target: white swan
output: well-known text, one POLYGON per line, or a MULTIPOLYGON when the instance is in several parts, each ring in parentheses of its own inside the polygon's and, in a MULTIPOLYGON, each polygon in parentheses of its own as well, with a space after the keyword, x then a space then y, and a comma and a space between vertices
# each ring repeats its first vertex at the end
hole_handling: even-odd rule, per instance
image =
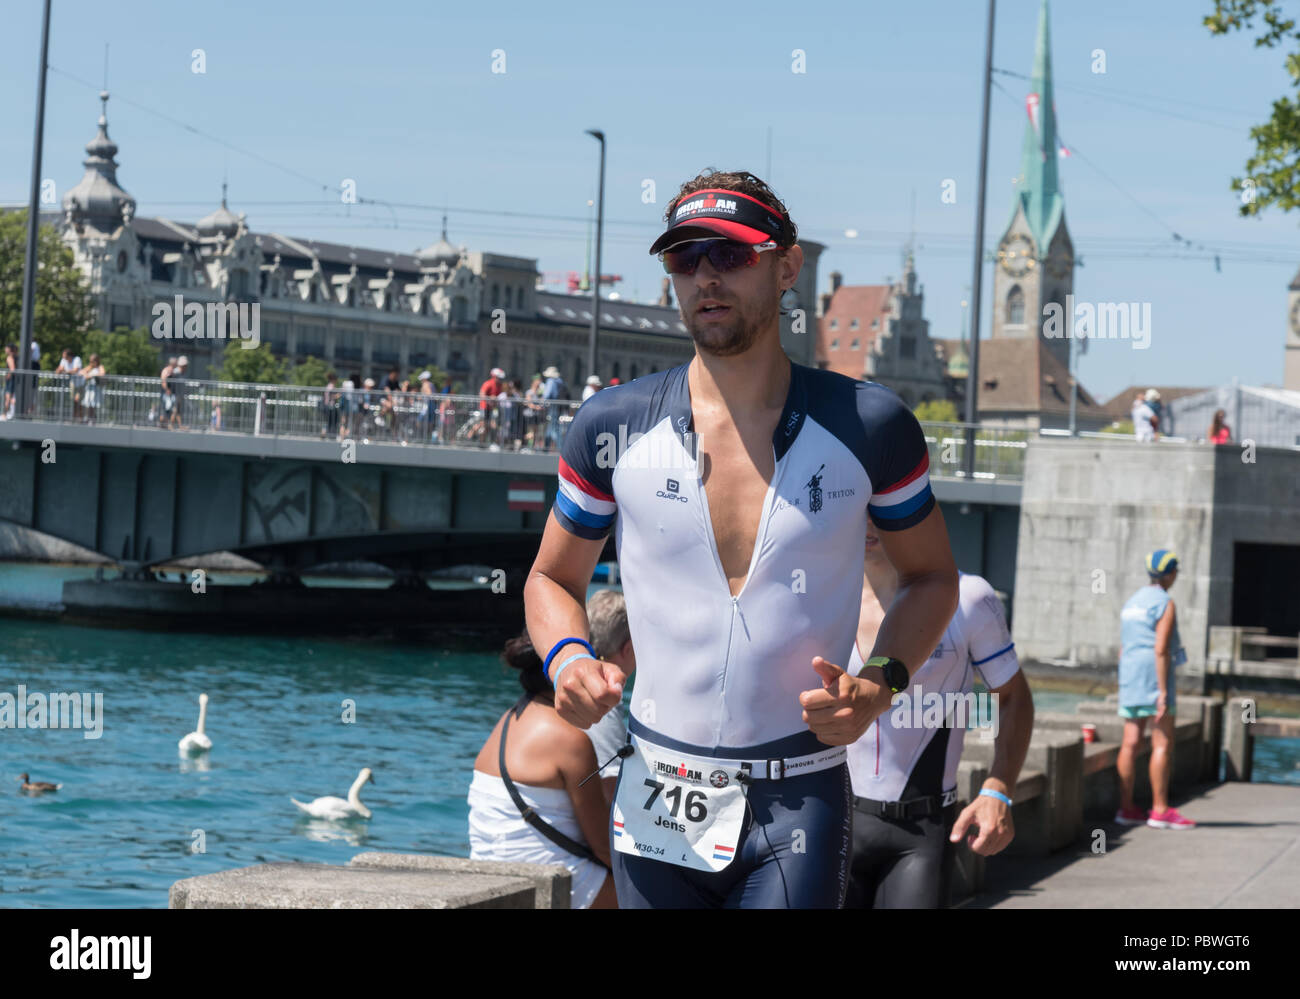
POLYGON ((179 741, 178 746, 181 755, 193 755, 208 752, 212 747, 212 740, 204 733, 207 708, 209 698, 206 693, 201 693, 199 697, 200 708, 198 722, 196 731, 189 733, 179 741))
POLYGON ((291 797, 291 801, 302 811, 316 818, 331 820, 338 820, 354 818, 371 818, 372 812, 360 801, 360 790, 367 781, 374 781, 371 768, 363 768, 349 790, 347 800, 332 796, 319 797, 307 805, 291 797))

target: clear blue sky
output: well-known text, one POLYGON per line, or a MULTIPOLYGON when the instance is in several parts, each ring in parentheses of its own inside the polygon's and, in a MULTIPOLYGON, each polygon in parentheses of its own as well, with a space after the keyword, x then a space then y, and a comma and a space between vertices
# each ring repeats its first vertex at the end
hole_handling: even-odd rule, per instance
MULTIPOLYGON (((848 283, 878 283, 897 273, 914 191, 917 262, 933 336, 958 336, 970 276, 985 4, 980 0, 765 3, 703 8, 693 4, 501 3, 481 5, 223 0, 220 5, 54 0, 47 106, 44 176, 55 180, 59 196, 82 176, 83 146, 94 134, 106 41, 109 45, 110 133, 119 146, 119 180, 137 198, 140 213, 193 221, 214 207, 228 173, 231 209, 247 211, 252 228, 409 252, 438 238, 438 209, 343 206, 336 188, 352 177, 362 198, 449 208, 451 241, 487 250, 537 257, 541 270, 583 270, 587 201, 595 195, 597 145, 583 129, 601 127, 608 136, 606 272, 623 275, 623 296, 653 299, 663 272, 646 250, 676 184, 705 166, 766 171, 768 126, 773 130, 770 179, 806 236, 828 244, 819 274, 839 269, 848 283), (227 147, 127 102, 159 112, 254 155, 227 147), (957 204, 939 199, 945 177, 957 180, 957 204), (656 181, 658 203, 642 203, 642 180, 656 181), (806 51, 806 74, 790 72, 795 48, 806 51), (190 72, 195 47, 206 53, 206 74, 190 72), (506 73, 490 72, 494 49, 505 50, 506 73), (574 221, 522 218, 505 212, 571 217, 574 221)), ((1061 162, 1066 214, 1080 259, 1075 292, 1079 299, 1152 303, 1151 349, 1098 341, 1080 363, 1081 381, 1103 399, 1129 384, 1281 383, 1288 284, 1300 265, 1299 215, 1239 220, 1229 182, 1250 153, 1248 131, 1290 87, 1278 51, 1256 50, 1246 35, 1213 39, 1199 22, 1212 0, 1054 2, 1051 9, 1057 114, 1063 140, 1082 155, 1061 162), (1106 50, 1106 73, 1092 73, 1093 49, 1106 50), (1171 231, 1206 248, 1179 250, 1171 231)), ((0 46, 0 203, 27 200, 41 4, 10 3, 0 46)), ((1025 122, 1025 79, 1001 75, 993 92, 987 242, 992 247, 1007 222, 1025 122)), ((994 66, 1020 74, 1030 72, 1039 0, 1000 0, 994 66)), ((987 266, 983 333, 989 329, 987 266)))

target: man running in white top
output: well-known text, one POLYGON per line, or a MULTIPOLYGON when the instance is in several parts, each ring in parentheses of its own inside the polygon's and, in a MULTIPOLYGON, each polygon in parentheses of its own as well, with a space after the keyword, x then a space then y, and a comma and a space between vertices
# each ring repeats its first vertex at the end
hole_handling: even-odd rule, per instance
POLYGON ((626 674, 589 654, 583 598, 610 528, 614 529, 639 675, 629 718, 630 748, 622 764, 611 824, 619 907, 839 907, 847 886, 852 804, 844 751, 889 704, 891 693, 932 650, 956 607, 957 577, 943 520, 928 486, 928 453, 919 424, 896 395, 881 386, 790 363, 779 342, 779 299, 796 281, 803 261, 796 228, 773 191, 750 173, 708 173, 686 183, 665 213, 670 227, 650 249, 661 253, 697 351, 691 363, 601 391, 582 405, 568 433, 561 457, 559 491, 525 590, 528 629, 555 685, 557 711, 583 729, 620 703, 626 674), (868 510, 901 576, 898 594, 871 650, 883 659, 857 679, 844 673, 856 630, 868 510))
MULTIPOLYGON (((929 659, 912 674, 911 685, 848 751, 855 801, 852 872, 848 905, 857 908, 937 908, 947 903, 951 847, 973 828, 971 848, 986 857, 1006 848, 1014 836, 1010 802, 1031 738, 1034 713, 1032 696, 1017 659, 999 599, 983 577, 962 573, 959 581, 959 607, 929 659), (993 695, 997 721, 993 763, 979 796, 956 817, 955 782, 967 724, 974 722, 973 670, 978 670, 993 695)), ((896 597, 898 579, 875 530, 869 526, 858 636, 848 670, 852 674, 863 664, 859 649, 873 647, 885 611, 896 597)))

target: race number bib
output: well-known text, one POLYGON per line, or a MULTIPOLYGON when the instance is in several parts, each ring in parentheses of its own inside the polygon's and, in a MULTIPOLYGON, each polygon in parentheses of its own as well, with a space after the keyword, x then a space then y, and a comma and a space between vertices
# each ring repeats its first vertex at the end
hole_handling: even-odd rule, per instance
POLYGON ((613 809, 613 844, 616 851, 706 872, 719 872, 733 861, 744 821, 746 802, 744 785, 736 779, 736 770, 724 768, 715 760, 686 756, 645 743, 633 736, 631 740, 635 752, 625 760, 613 809))

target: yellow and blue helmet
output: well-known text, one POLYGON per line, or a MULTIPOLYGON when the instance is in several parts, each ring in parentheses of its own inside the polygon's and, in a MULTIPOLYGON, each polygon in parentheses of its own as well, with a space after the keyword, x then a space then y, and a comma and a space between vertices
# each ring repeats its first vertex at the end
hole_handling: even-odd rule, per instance
POLYGON ((1179 568, 1178 558, 1172 549, 1156 549, 1145 556, 1145 564, 1148 574, 1155 579, 1179 568))

